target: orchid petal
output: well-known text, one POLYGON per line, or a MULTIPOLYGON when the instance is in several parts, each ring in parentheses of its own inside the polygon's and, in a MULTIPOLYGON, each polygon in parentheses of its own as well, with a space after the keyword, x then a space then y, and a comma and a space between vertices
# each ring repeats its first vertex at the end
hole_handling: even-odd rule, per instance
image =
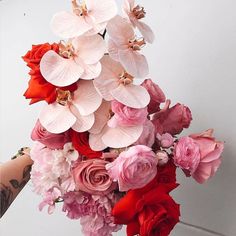
POLYGON ((111 91, 111 95, 118 101, 123 104, 130 107, 140 109, 145 107, 149 104, 150 100, 150 96, 146 89, 144 87, 137 85, 132 84, 128 85, 125 85, 121 84, 120 86, 115 89, 111 91))
POLYGON ((78 80, 83 73, 84 69, 72 59, 66 59, 57 54, 55 51, 51 50, 44 54, 44 55, 41 60, 40 65, 40 70, 44 78, 50 83, 56 86, 58 86, 62 87, 70 85, 78 80))
POLYGON ((111 106, 110 102, 103 101, 101 105, 98 109, 94 114, 95 114, 95 122, 93 126, 89 131, 91 133, 96 134, 100 133, 106 124, 109 119, 111 106))
POLYGON ((119 148, 126 147, 132 144, 137 141, 140 136, 141 135, 143 130, 143 126, 132 126, 130 127, 122 127, 110 128, 105 131, 103 137, 102 135, 102 140, 108 147, 115 148, 119 148))
POLYGON ((153 42, 155 38, 155 36, 151 28, 146 24, 145 23, 138 20, 135 23, 140 32, 144 38, 148 43, 153 43, 153 42))
POLYGON ((94 35, 92 36, 88 36, 78 37, 72 40, 72 44, 74 47, 77 52, 78 50, 78 54, 85 64, 94 64, 98 62, 103 56, 106 50, 106 46, 105 42, 100 35, 94 35))
POLYGON ((118 47, 112 39, 109 39, 108 42, 108 48, 109 56, 116 61, 119 61, 119 55, 118 53, 119 49, 118 47))
POLYGON ((57 103, 52 103, 54 104, 46 105, 40 114, 39 118, 40 122, 45 129, 52 133, 61 133, 67 131, 76 122, 76 118, 71 112, 68 107, 69 106, 63 106, 57 103))
POLYGON ((98 93, 95 88, 92 81, 80 80, 79 80, 77 89, 74 93, 73 102, 72 100, 73 105, 77 108, 81 115, 86 116, 94 112, 98 109, 102 102, 102 98, 98 93))
POLYGON ((88 80, 94 79, 95 78, 99 76, 101 72, 102 68, 101 67, 101 63, 100 62, 90 65, 84 65, 83 67, 85 71, 84 72, 81 76, 81 79, 88 80))
POLYGON ((73 126, 72 125, 72 129, 78 132, 84 132, 88 130, 93 126, 95 119, 95 117, 93 113, 86 116, 82 116, 78 110, 74 105, 71 105, 70 108, 71 111, 77 119, 73 126))
POLYGON ((51 22, 51 27, 53 32, 57 35, 63 38, 71 38, 82 35, 83 34, 92 28, 92 26, 87 23, 84 18, 85 17, 75 15, 75 14, 63 11, 64 12, 60 12, 54 15, 51 22))
POLYGON ((135 51, 131 49, 127 49, 129 50, 119 50, 119 56, 121 64, 122 64, 128 73, 135 77, 142 78, 143 78, 148 75, 149 71, 149 69, 147 61, 144 55, 140 54, 140 53, 135 51))
POLYGON ((102 131, 103 132, 101 132, 97 134, 90 133, 89 138, 89 144, 92 150, 96 151, 100 151, 105 149, 106 147, 107 149, 107 144, 106 146, 102 140, 102 137, 107 128, 108 127, 104 127, 102 131))

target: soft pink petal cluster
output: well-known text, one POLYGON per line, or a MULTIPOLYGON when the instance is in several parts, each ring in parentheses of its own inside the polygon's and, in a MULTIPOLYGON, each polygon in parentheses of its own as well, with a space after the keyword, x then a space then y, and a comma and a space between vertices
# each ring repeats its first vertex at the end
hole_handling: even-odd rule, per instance
POLYGON ((113 180, 118 182, 120 192, 121 191, 127 191, 131 189, 135 189, 144 187, 147 184, 156 176, 157 172, 157 166, 158 162, 155 154, 152 149, 143 145, 131 146, 127 151, 121 152, 117 159, 113 162, 106 165, 106 170, 107 168, 109 174, 113 180))
POLYGON ((66 212, 68 217, 72 219, 82 219, 80 220, 82 227, 82 232, 87 236, 103 235, 102 236, 112 235, 112 232, 115 232, 121 229, 122 226, 113 223, 113 218, 111 215, 111 211, 116 202, 120 199, 120 196, 114 193, 111 193, 105 196, 96 195, 91 195, 81 191, 76 192, 69 192, 63 196, 64 201, 63 206, 63 211, 66 212))

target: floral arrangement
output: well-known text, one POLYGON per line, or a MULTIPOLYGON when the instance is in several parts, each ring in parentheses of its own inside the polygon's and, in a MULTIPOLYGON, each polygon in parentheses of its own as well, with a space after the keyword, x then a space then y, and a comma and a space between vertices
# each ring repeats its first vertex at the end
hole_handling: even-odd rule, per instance
POLYGON ((80 219, 84 235, 93 236, 107 236, 121 229, 122 225, 127 225, 127 235, 154 236, 164 236, 169 235, 174 226, 179 222, 180 208, 169 193, 178 186, 176 182, 176 168, 183 170, 186 176, 194 178, 198 183, 203 183, 215 174, 221 162, 221 154, 223 150, 223 143, 215 140, 212 129, 200 133, 181 137, 177 136, 184 130, 189 127, 192 119, 191 111, 187 106, 177 103, 173 107, 159 86, 148 78, 149 70, 147 61, 141 49, 154 41, 154 34, 150 27, 143 22, 146 13, 143 7, 136 5, 134 0, 124 0, 122 8, 123 16, 117 15, 118 10, 114 0, 85 0, 79 2, 72 0, 72 11, 56 13, 51 22, 53 32, 65 40, 58 43, 34 45, 23 58, 30 70, 29 85, 24 95, 27 99, 31 99, 30 104, 42 101, 46 102, 40 114, 31 136, 35 143, 31 151, 31 156, 34 161, 31 173, 31 178, 35 192, 43 197, 39 207, 40 211, 47 205, 49 215, 53 212, 57 204, 62 205, 62 210, 70 219, 80 219))

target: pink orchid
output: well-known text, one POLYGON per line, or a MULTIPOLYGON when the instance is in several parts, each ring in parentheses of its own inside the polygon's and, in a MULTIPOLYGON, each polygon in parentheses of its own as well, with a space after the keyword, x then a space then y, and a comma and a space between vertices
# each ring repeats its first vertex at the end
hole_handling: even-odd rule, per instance
POLYGON ((127 72, 133 76, 136 77, 142 78, 148 75, 149 71, 148 64, 145 56, 140 53, 141 48, 146 44, 144 38, 138 39, 135 37, 135 33, 132 25, 123 18, 118 15, 108 23, 107 27, 107 31, 110 37, 108 44, 108 50, 111 57, 113 59, 120 62, 124 67, 127 72))
POLYGON ((98 109, 102 102, 102 98, 97 92, 94 87, 92 81, 79 80, 77 89, 75 92, 71 93, 68 91, 57 90, 58 95, 57 97, 57 101, 50 105, 46 105, 40 115, 39 119, 41 123, 45 129, 52 133, 61 133, 71 128, 78 132, 83 132, 89 130, 93 126, 95 119, 94 112, 98 109))
POLYGON ((147 42, 151 43, 153 42, 155 38, 154 34, 152 30, 148 25, 141 21, 141 19, 143 19, 145 17, 146 13, 143 7, 139 6, 140 5, 135 6, 135 0, 124 0, 123 10, 125 14, 128 18, 129 19, 133 26, 138 28, 140 32, 147 42))
POLYGON ((95 112, 95 122, 92 128, 89 130, 90 134, 89 139, 89 143, 92 149, 96 151, 104 150, 104 149, 108 147, 115 148, 121 148, 126 147, 136 142, 142 133, 143 129, 143 125, 139 124, 140 125, 125 126, 117 125, 116 127, 112 128, 108 126, 109 121, 112 117, 111 110, 111 106, 110 102, 103 102, 99 109, 95 112))
POLYGON ((132 108, 140 109, 145 107, 149 104, 150 100, 150 96, 146 89, 143 86, 135 85, 133 83, 134 78, 126 72, 120 63, 111 59, 107 54, 101 59, 102 69, 101 73, 98 78, 95 78, 94 83, 95 87, 103 98, 107 101, 111 101, 115 99, 121 103, 132 108))
POLYGON ((78 4, 76 0, 72 0, 73 13, 68 12, 64 11, 55 14, 51 22, 51 27, 54 33, 58 35, 63 38, 71 38, 75 37, 80 36, 86 33, 86 35, 93 35, 105 29, 108 21, 115 16, 117 12, 117 8, 116 4, 114 0, 83 0, 78 4))
POLYGON ((79 80, 79 78, 88 80, 92 79, 96 77, 100 74, 101 70, 101 65, 99 61, 103 56, 106 50, 106 46, 104 40, 98 35, 93 35, 95 36, 79 37, 75 38, 66 45, 60 43, 60 50, 59 54, 52 50, 45 53, 41 60, 40 65, 40 70, 44 78, 50 83, 56 86, 62 87, 63 86, 67 86, 72 84, 79 80))

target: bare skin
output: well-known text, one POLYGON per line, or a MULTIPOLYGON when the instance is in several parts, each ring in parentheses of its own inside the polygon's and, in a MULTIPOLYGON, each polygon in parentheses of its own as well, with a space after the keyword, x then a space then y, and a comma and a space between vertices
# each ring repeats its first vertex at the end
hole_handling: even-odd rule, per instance
POLYGON ((30 174, 31 166, 33 162, 30 158, 29 153, 29 149, 21 149, 16 156, 15 156, 9 161, 3 164, 0 164, 0 217, 2 217, 16 197, 26 184, 30 178, 30 174))

